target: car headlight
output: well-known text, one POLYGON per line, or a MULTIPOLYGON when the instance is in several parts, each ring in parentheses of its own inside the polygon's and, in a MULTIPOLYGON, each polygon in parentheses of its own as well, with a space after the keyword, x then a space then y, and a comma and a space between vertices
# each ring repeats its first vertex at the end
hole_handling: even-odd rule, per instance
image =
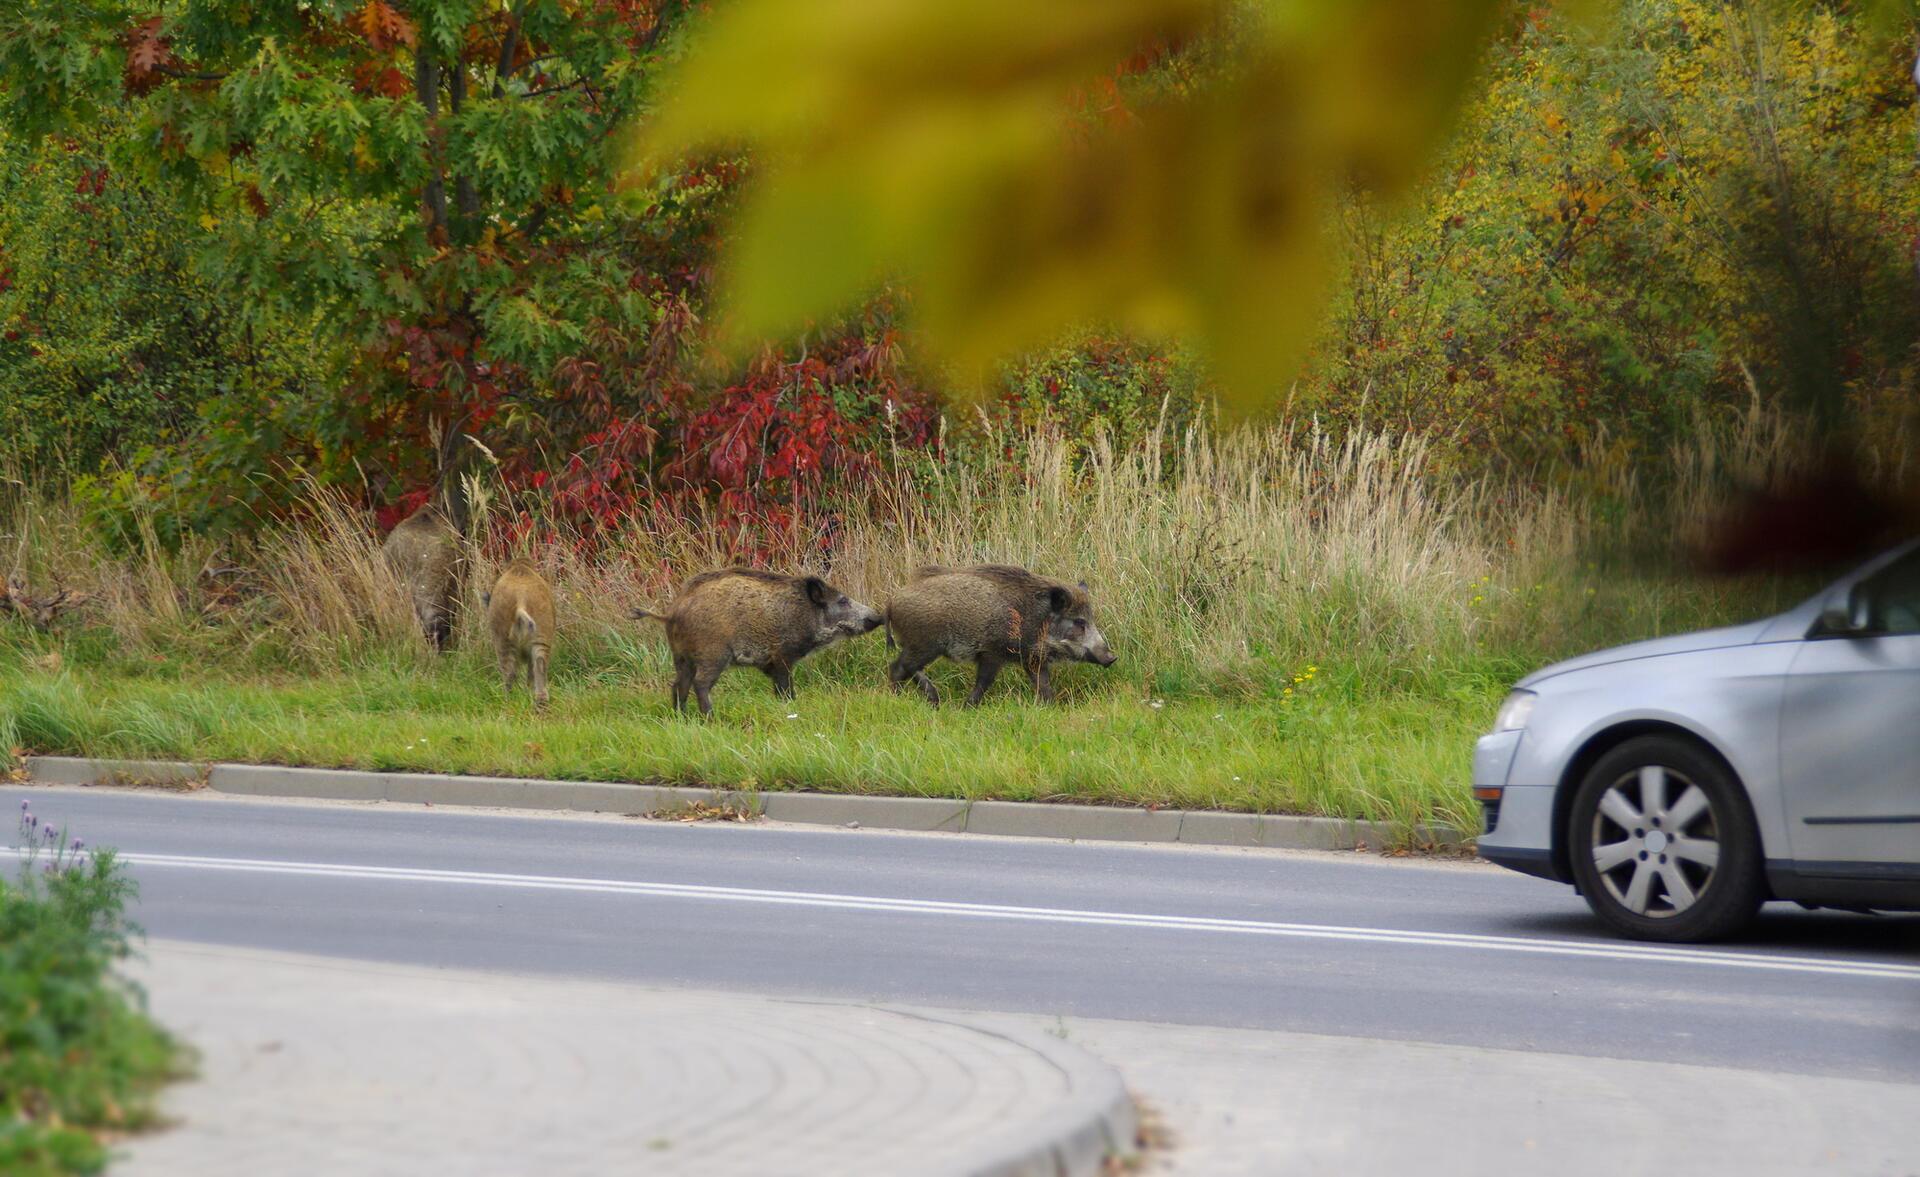
POLYGON ((1524 690, 1514 690, 1509 695, 1497 713, 1493 730, 1499 732, 1524 729, 1537 700, 1537 693, 1524 690))

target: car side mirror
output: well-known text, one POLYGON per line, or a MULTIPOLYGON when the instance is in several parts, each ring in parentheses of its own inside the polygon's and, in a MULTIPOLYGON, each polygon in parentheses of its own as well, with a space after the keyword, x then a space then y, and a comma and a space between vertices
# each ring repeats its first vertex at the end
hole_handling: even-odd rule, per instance
POLYGON ((1855 584, 1829 598, 1821 612, 1820 623, 1822 632, 1835 635, 1859 635, 1871 629, 1871 611, 1869 598, 1863 584, 1855 584))

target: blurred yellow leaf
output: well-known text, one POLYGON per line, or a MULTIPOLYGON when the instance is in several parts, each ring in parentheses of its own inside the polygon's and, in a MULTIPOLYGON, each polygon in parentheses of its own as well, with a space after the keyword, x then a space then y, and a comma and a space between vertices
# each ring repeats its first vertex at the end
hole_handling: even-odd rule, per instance
POLYGON ((909 285, 922 341, 963 379, 981 379, 995 360, 1097 319, 1149 334, 1187 333, 1207 346, 1223 389, 1241 405, 1277 396, 1319 311, 1328 195, 1344 183, 1397 192, 1416 176, 1449 122, 1496 4, 1490 0, 956 0, 736 0, 715 15, 667 86, 668 101, 636 131, 631 169, 644 180, 693 150, 751 147, 761 166, 726 253, 723 339, 739 349, 840 309, 883 281, 909 285), (1150 48, 1193 55, 1198 82, 1127 103, 1118 84, 1122 62, 1150 48), (1102 85, 1113 100, 1094 113, 1086 96, 1102 85))

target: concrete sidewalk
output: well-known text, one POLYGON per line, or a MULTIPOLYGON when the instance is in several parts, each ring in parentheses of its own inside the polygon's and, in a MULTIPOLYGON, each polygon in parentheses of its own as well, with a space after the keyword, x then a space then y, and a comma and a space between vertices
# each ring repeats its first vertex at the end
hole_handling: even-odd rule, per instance
MULTIPOLYGON (((1920 1177, 1920 1087, 1890 1082, 1369 1038, 1075 1018, 1028 1019, 1026 1025, 1043 1025, 1119 1067, 1160 1138, 1140 1172, 1143 1177, 1264 1177, 1335 1174, 1345 1177, 1533 1177, 1626 1177, 1645 1173, 1692 1177, 1920 1177)), ((1782 1018, 1782 1034, 1816 1032, 1789 1017, 1782 1018)))
POLYGON ((200 1050, 199 1077, 170 1088, 162 1101, 173 1128, 124 1142, 115 1177, 403 1177, 556 1177, 634 1172, 677 1177, 902 1177, 1050 1177, 1099 1173, 1108 1154, 1134 1149, 1133 1109, 1112 1069, 1047 1034, 902 1009, 407 967, 155 940, 130 974, 147 988, 153 1014, 200 1050))

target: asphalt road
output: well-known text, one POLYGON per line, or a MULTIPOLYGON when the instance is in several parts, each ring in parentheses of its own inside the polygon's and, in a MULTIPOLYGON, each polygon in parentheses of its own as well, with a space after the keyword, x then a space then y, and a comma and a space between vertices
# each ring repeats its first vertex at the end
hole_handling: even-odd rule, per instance
POLYGON ((136 915, 153 936, 396 962, 1084 1018, 1301 1032, 1920 1083, 1920 917, 1868 917, 1773 907, 1743 943, 1680 949, 1627 944, 1601 933, 1570 890, 1483 866, 1279 852, 462 812, 425 808, 249 801, 117 791, 11 788, 0 796, 128 856, 143 890, 136 915))

